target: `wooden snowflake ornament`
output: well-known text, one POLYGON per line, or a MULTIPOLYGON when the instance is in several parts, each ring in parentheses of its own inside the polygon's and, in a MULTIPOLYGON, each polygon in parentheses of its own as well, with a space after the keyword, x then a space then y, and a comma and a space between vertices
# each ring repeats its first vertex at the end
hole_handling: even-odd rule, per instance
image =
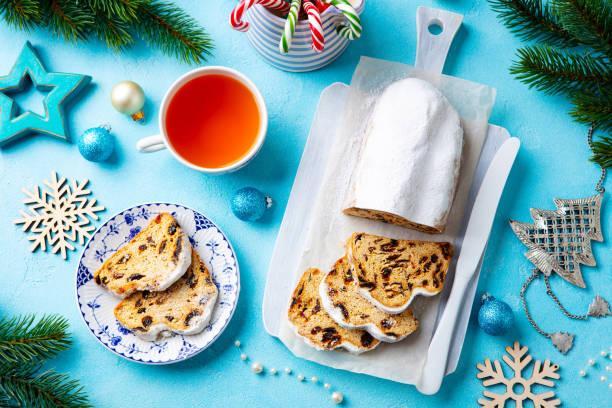
POLYGON ((28 211, 20 210, 21 218, 15 219, 13 223, 22 225, 21 229, 25 232, 29 230, 32 234, 26 238, 33 242, 29 250, 33 252, 39 248, 43 251, 47 251, 47 244, 52 248, 52 253, 61 253, 63 259, 67 259, 67 250, 75 250, 73 243, 84 244, 86 239, 95 228, 90 221, 99 219, 96 213, 106 209, 96 204, 96 199, 86 197, 92 193, 86 189, 88 182, 87 178, 79 182, 75 180, 68 184, 65 177, 59 179, 57 173, 53 171, 51 181, 44 181, 49 190, 37 187, 31 192, 24 188, 23 191, 28 197, 22 202, 28 206, 28 211))
POLYGON ((506 391, 502 394, 494 393, 487 390, 483 391, 484 398, 479 398, 478 402, 482 408, 504 408, 508 400, 514 400, 516 408, 523 408, 523 401, 528 400, 532 402, 534 408, 554 408, 560 405, 561 401, 555 397, 554 391, 547 391, 537 395, 531 388, 537 384, 548 387, 555 387, 554 382, 550 379, 559 379, 560 377, 557 371, 559 367, 555 364, 551 364, 550 360, 546 359, 543 365, 539 359, 534 362, 531 378, 523 378, 523 370, 532 362, 532 356, 528 354, 528 347, 521 347, 519 343, 515 342, 513 347, 507 346, 506 350, 510 357, 504 355, 501 359, 513 370, 514 378, 506 378, 499 360, 492 362, 487 358, 483 364, 477 364, 478 373, 477 378, 482 380, 485 387, 501 384, 506 385, 506 391))

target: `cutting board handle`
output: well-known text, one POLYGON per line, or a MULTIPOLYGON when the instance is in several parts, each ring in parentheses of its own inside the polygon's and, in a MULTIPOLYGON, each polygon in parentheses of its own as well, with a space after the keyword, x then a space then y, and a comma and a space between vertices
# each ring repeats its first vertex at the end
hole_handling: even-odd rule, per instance
POLYGON ((415 66, 422 69, 441 74, 451 44, 458 30, 462 23, 463 15, 443 10, 419 6, 417 10, 417 49, 415 61, 415 66), (429 30, 430 25, 437 25, 443 29, 439 34, 432 34, 429 30))

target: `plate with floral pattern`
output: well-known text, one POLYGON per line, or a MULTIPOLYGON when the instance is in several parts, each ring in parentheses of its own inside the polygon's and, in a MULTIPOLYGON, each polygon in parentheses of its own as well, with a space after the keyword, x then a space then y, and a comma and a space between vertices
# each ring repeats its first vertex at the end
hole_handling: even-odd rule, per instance
POLYGON ((85 247, 78 265, 76 281, 76 295, 79 309, 86 324, 91 332, 103 346, 118 355, 129 360, 146 364, 169 364, 187 359, 204 350, 219 337, 228 324, 234 313, 238 299, 240 287, 239 269, 235 253, 229 241, 217 225, 199 212, 177 204, 161 203, 152 203, 129 208, 113 216, 96 231, 85 247), (219 291, 218 299, 209 324, 200 334, 185 336, 177 334, 154 341, 144 341, 122 326, 115 317, 113 310, 121 300, 94 282, 93 275, 106 259, 127 243, 157 215, 163 212, 171 213, 189 237, 192 246, 204 261, 211 272, 212 278, 219 291))

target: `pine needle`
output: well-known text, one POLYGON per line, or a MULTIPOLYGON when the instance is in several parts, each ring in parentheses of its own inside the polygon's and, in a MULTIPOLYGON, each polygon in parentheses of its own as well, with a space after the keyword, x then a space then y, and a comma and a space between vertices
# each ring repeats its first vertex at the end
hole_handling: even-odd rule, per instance
POLYGON ((116 52, 120 52, 125 50, 135 43, 131 34, 129 24, 114 15, 108 15, 104 12, 98 11, 95 16, 95 22, 92 28, 92 34, 106 45, 110 49, 116 52))
POLYGON ((48 29, 57 36, 65 40, 74 44, 87 41, 87 35, 94 22, 93 16, 89 11, 85 2, 80 2, 72 0, 49 0, 45 18, 48 29))
POLYGON ((35 364, 30 364, 11 366, 0 364, 0 406, 26 408, 83 408, 92 407, 83 388, 77 380, 71 379, 68 375, 56 373, 52 370, 40 372, 41 365, 35 364))
POLYGON ((543 4, 541 0, 489 0, 492 9, 498 13, 498 17, 509 29, 514 34, 525 41, 537 40, 552 45, 562 47, 570 47, 576 45, 576 41, 572 37, 559 22, 557 17, 552 14, 548 4, 543 4))
POLYGON ((586 54, 565 53, 546 45, 528 46, 518 50, 517 54, 519 58, 510 68, 510 72, 530 87, 549 94, 565 93, 570 95, 579 90, 593 90, 603 86, 612 86, 612 66, 604 59, 586 54))
POLYGON ((172 3, 158 0, 144 0, 139 7, 138 12, 140 17, 136 24, 139 33, 144 40, 159 48, 167 55, 173 56, 185 63, 203 63, 213 47, 212 41, 197 22, 182 10, 172 3))
POLYGON ((71 343, 70 335, 67 333, 68 323, 66 319, 58 315, 44 316, 35 323, 35 317, 31 315, 0 320, 0 361, 7 363, 18 363, 38 361, 53 357, 62 351, 68 348, 71 343))
POLYGON ((139 16, 137 12, 138 8, 142 2, 142 0, 89 0, 89 3, 92 10, 104 12, 108 17, 114 17, 125 22, 131 21, 139 16))
POLYGON ((19 30, 30 30, 39 24, 41 20, 41 9, 39 1, 35 0, 0 0, 0 14, 2 14, 7 24, 16 28, 19 30))
POLYGON ((572 96, 572 101, 574 107, 570 114, 577 122, 588 125, 592 123, 599 129, 608 132, 612 132, 612 88, 602 88, 595 91, 588 91, 578 92, 572 96))
POLYGON ((612 168, 612 137, 602 136, 599 141, 593 142, 593 152, 594 154, 591 160, 599 165, 603 168, 612 168))
POLYGON ((559 19, 565 29, 581 44, 597 51, 612 58, 612 3, 608 0, 551 0, 552 9, 559 19))

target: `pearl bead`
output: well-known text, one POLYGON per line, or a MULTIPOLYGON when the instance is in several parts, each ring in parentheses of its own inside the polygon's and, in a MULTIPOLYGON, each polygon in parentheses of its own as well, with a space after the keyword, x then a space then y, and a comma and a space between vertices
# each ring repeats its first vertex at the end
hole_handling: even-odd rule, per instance
POLYGON ((258 362, 254 362, 251 367, 251 368, 253 372, 258 374, 262 372, 263 371, 263 367, 262 363, 258 362))
POLYGON ((275 368, 272 368, 269 370, 272 375, 276 375, 277 371, 275 368))
POLYGON ((579 373, 580 376, 582 377, 586 376, 586 372, 585 370, 581 370, 579 373))
POLYGON ((601 376, 600 379, 602 382, 606 382, 607 380, 606 376, 601 376))
POLYGON ((591 367, 592 366, 595 364, 595 360, 593 359, 589 359, 588 363, 591 367))
POLYGON ((603 351, 600 351, 600 355, 603 357, 606 357, 607 356, 607 352, 605 350, 601 350, 603 351))
POLYGON ((242 352, 240 356, 241 360, 245 361, 247 359, 247 355, 243 353, 242 352))
POLYGON ((606 366, 606 371, 610 371, 608 372, 612 371, 612 366, 606 366))
POLYGON ((234 344, 236 347, 240 347, 241 346, 241 342, 238 340, 237 339, 234 343, 234 344))
POLYGON ((324 388, 329 390, 331 386, 330 385, 329 383, 325 383, 324 386, 324 388))
POLYGON ((289 368, 285 368, 285 370, 284 370, 287 375, 288 373, 288 375, 292 373, 292 370, 289 368))
POLYGON ((610 383, 609 386, 610 389, 612 389, 612 383, 610 383))
POLYGON ((311 378, 311 380, 313 383, 317 383, 318 382, 318 378, 315 376, 311 378))
POLYGON ((297 378, 298 378, 299 381, 302 381, 306 378, 301 374, 299 374, 297 378))
POLYGON ((331 398, 334 403, 338 404, 342 402, 343 400, 343 396, 340 392, 336 391, 331 394, 331 398))

